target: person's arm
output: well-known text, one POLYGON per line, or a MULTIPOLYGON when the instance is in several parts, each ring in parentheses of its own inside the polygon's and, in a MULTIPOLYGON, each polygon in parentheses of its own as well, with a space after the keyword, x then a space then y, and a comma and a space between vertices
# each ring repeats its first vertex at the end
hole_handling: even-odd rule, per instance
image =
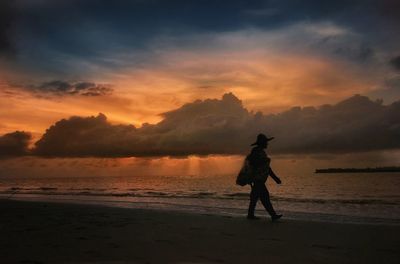
POLYGON ((270 175, 277 184, 281 184, 281 181, 279 177, 277 176, 276 175, 273 171, 271 167, 270 168, 270 175))

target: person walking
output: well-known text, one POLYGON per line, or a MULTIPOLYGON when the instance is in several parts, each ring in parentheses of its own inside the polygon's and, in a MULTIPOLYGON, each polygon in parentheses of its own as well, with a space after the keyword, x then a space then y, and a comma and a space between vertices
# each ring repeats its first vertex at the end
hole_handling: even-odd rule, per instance
POLYGON ((250 201, 249 205, 247 218, 251 220, 258 219, 255 215, 255 211, 256 205, 259 199, 260 199, 264 207, 271 217, 272 221, 275 221, 282 217, 282 215, 276 213, 272 205, 270 200, 269 193, 265 184, 268 176, 271 176, 274 181, 278 184, 282 184, 280 178, 275 174, 270 166, 271 159, 269 158, 264 150, 268 148, 268 142, 275 138, 273 137, 268 138, 265 134, 259 134, 257 137, 257 141, 250 146, 254 146, 250 153, 247 157, 249 164, 252 170, 252 180, 250 184, 251 186, 250 201))

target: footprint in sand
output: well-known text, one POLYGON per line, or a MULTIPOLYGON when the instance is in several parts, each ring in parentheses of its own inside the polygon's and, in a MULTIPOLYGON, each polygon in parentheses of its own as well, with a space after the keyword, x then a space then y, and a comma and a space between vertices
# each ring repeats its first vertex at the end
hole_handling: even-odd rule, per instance
POLYGON ((206 256, 201 255, 197 255, 196 257, 202 259, 203 259, 207 262, 180 262, 180 264, 184 264, 182 263, 189 264, 201 264, 205 263, 209 264, 216 263, 222 263, 225 261, 222 259, 213 259, 206 256))
POLYGON ((120 248, 120 245, 119 245, 115 243, 109 243, 107 244, 113 248, 120 248))
POLYGON ((220 234, 224 236, 234 237, 235 235, 231 233, 221 232, 220 234))
POLYGON ((170 244, 174 244, 174 242, 170 240, 162 239, 158 239, 154 240, 156 242, 160 242, 170 244))
POLYGON ((338 249, 338 247, 334 246, 319 244, 312 244, 311 246, 313 247, 325 249, 338 249))
POLYGON ((19 263, 28 264, 42 264, 45 262, 34 260, 21 260, 23 261, 19 261, 19 263))
POLYGON ((281 241, 281 239, 275 238, 260 238, 257 240, 264 241, 281 241))

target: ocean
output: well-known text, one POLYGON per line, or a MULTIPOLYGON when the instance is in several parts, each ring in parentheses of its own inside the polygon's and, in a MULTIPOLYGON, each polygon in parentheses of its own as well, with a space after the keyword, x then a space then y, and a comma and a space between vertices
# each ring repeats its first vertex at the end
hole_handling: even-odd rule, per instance
MULTIPOLYGON (((164 210, 174 210, 205 214, 219 214, 245 217, 249 198, 249 186, 242 187, 235 184, 235 180, 244 158, 243 156, 210 156, 204 157, 170 158, 125 158, 103 159, 94 158, 66 159, 54 158, 50 159, 29 157, 0 161, 0 197, 6 199, 15 199, 98 204, 110 206, 164 210)), ((295 156, 272 156, 272 167, 282 180, 282 185, 277 185, 270 177, 267 182, 273 205, 278 213, 283 213, 285 218, 309 221, 323 221, 380 224, 400 224, 400 173, 361 173, 315 174, 315 168, 339 167, 353 167, 394 165, 393 160, 397 161, 398 153, 380 153, 379 156, 367 154, 359 155, 327 155, 299 157, 295 156)), ((267 216, 259 201, 256 214, 260 216, 267 216)))

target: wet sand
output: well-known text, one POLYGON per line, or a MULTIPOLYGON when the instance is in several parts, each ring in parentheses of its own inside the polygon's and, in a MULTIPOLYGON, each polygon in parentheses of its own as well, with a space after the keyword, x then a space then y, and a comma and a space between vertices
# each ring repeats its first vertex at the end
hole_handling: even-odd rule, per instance
POLYGON ((134 209, 115 208, 102 206, 44 202, 15 201, 3 199, 0 203, 0 263, 252 263, 400 263, 400 226, 342 224, 285 220, 275 223, 266 218, 250 221, 244 218, 175 212, 134 209))

